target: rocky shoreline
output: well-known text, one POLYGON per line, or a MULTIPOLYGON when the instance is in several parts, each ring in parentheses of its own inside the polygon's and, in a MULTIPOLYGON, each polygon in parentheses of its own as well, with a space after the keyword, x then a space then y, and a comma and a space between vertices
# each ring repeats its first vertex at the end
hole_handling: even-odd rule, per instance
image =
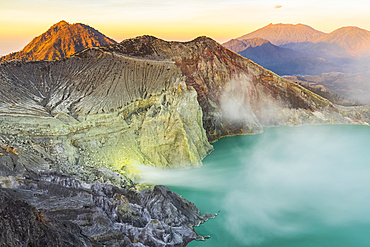
POLYGON ((0 198, 2 202, 0 206, 0 233, 1 245, 10 246, 184 246, 192 240, 205 240, 196 234, 193 228, 213 217, 209 214, 201 215, 195 205, 163 186, 159 186, 141 191, 129 186, 122 188, 107 183, 97 182, 89 184, 69 176, 54 172, 38 174, 29 173, 22 177, 6 176, 0 177, 0 198))

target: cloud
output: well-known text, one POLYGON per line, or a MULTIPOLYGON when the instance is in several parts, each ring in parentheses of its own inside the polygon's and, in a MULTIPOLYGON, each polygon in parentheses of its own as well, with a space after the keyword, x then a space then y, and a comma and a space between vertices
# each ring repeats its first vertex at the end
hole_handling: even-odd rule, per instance
POLYGON ((282 5, 275 5, 275 7, 273 8, 277 9, 282 8, 282 5))

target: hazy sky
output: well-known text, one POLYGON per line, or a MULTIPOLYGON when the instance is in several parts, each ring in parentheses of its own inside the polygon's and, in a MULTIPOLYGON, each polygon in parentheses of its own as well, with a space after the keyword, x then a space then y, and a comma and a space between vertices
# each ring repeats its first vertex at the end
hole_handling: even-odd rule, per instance
POLYGON ((0 0, 0 56, 21 49, 36 36, 40 35, 52 25, 61 20, 65 20, 71 23, 79 22, 90 25, 106 35, 118 41, 131 37, 147 34, 170 40, 189 40, 201 35, 209 36, 220 42, 235 38, 271 23, 303 23, 322 31, 329 32, 342 26, 354 25, 370 30, 370 1, 366 0, 240 0, 190 0, 184 1, 174 0, 40 0, 0 0))

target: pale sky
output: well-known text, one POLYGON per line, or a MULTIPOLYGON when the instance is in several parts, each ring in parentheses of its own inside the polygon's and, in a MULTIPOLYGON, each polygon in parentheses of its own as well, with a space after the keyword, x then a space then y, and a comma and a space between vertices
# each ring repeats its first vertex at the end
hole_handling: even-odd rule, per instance
POLYGON ((241 36, 271 23, 303 23, 323 32, 330 32, 342 26, 356 26, 370 30, 370 0, 364 0, 227 0, 190 0, 186 1, 174 0, 47 0, 0 0, 0 55, 20 50, 35 37, 46 31, 49 27, 61 20, 65 20, 70 23, 83 23, 93 27, 109 37, 119 42, 126 38, 147 34, 153 35, 168 40, 190 40, 201 35, 206 35, 220 42, 241 36))

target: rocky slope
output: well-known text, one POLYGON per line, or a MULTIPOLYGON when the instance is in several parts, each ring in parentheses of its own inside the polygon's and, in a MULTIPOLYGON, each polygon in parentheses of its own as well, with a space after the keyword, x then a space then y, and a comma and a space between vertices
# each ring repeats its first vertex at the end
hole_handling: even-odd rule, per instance
MULTIPOLYGON (((369 73, 359 74, 350 74, 335 72, 311 76, 293 76, 287 79, 291 80, 305 86, 307 85, 313 87, 320 87, 324 90, 335 94, 347 101, 348 102, 337 102, 340 104, 348 104, 350 103, 359 105, 361 104, 365 105, 370 103, 369 92, 370 94, 370 85, 369 81, 370 75, 369 73)), ((333 100, 330 101, 334 102, 333 100)))
POLYGON ((328 123, 332 122, 343 123, 347 122, 333 104, 327 100, 295 84, 281 78, 275 74, 225 48, 221 45, 206 37, 200 37, 190 42, 183 43, 177 42, 168 42, 149 36, 144 36, 124 41, 116 45, 100 49, 143 59, 152 59, 166 61, 174 61, 185 76, 187 85, 192 87, 197 91, 199 103, 203 111, 203 124, 210 142, 223 136, 246 133, 257 133, 261 131, 263 126, 298 124, 328 123), (321 112, 325 117, 321 118, 314 112, 321 112))
MULTIPOLYGON (((2 131, 9 143, 16 142, 21 149, 35 152, 33 145, 41 146, 48 154, 52 153, 51 161, 69 162, 71 171, 78 173, 75 169, 76 164, 94 167, 98 166, 129 173, 132 164, 147 164, 165 166, 183 166, 201 164, 201 160, 210 152, 211 148, 207 140, 212 141, 227 135, 260 133, 264 126, 323 123, 348 123, 357 119, 349 120, 343 117, 332 103, 298 85, 285 80, 225 48, 211 39, 202 37, 186 43, 165 41, 149 36, 133 38, 112 46, 88 49, 65 60, 48 62, 20 62, 15 61, 2 63, 0 67, 1 95, 0 116, 2 120, 2 131), (27 142, 31 138, 32 146, 27 142), (173 149, 179 150, 174 155, 173 149)), ((25 166, 39 166, 40 162, 25 162, 25 166)))
POLYGON ((59 60, 69 56, 86 48, 91 47, 107 45, 116 43, 115 41, 107 37, 98 31, 91 27, 80 23, 70 24, 65 21, 60 21, 49 28, 46 32, 35 38, 20 51, 9 54, 0 58, 0 62, 14 59, 25 60, 59 60))
POLYGON ((42 174, 29 174, 25 177, 0 177, 1 186, 0 191, 0 198, 2 202, 0 206, 0 243, 4 246, 129 246, 135 247, 150 246, 184 246, 192 240, 205 240, 194 232, 193 227, 202 223, 213 216, 206 214, 201 216, 195 205, 187 201, 163 186, 156 186, 152 189, 141 192, 132 189, 115 187, 109 184, 98 182, 87 184, 68 176, 55 173, 46 173, 42 174))
MULTIPOLYGON (((165 166, 172 165, 183 166, 200 164, 202 159, 212 150, 202 126, 202 112, 196 99, 197 95, 194 89, 186 87, 182 74, 173 62, 141 60, 116 55, 96 49, 92 49, 64 61, 42 62, 8 62, 1 64, 1 97, 0 118, 4 120, 2 124, 2 132, 8 136, 16 136, 17 141, 23 150, 33 149, 23 138, 37 140, 42 137, 42 144, 34 144, 50 148, 46 153, 52 152, 54 159, 65 160, 72 164, 80 163, 94 167, 98 166, 129 173, 131 164, 148 164, 165 166), (177 148, 178 152, 174 154, 171 148, 177 148), (61 149, 66 151, 58 151, 59 144, 61 149), (18 136, 19 131, 25 133, 18 136), (46 145, 44 137, 48 138, 46 145)), ((30 162, 31 166, 40 164, 36 162, 30 162)))
POLYGON ((75 246, 120 246, 183 246, 189 241, 200 238, 194 234, 192 227, 208 219, 211 215, 201 216, 195 207, 163 187, 139 191, 139 186, 130 181, 136 177, 135 163, 166 167, 200 165, 202 160, 213 148, 208 142, 228 135, 261 133, 264 126, 341 123, 364 123, 369 117, 368 110, 360 108, 342 108, 294 83, 286 80, 229 50, 208 37, 201 37, 189 42, 169 42, 150 36, 143 36, 126 40, 117 45, 89 48, 66 59, 50 61, 22 61, 16 60, 0 63, 0 184, 2 188, 0 195, 9 206, 17 203, 21 206, 15 210, 9 207, 1 208, 3 224, 0 229, 9 234, 9 241, 13 243, 19 238, 31 245, 51 240, 44 234, 55 236, 55 245, 68 246, 67 242, 71 240, 75 246), (27 215, 25 224, 20 223, 21 215, 27 215))

